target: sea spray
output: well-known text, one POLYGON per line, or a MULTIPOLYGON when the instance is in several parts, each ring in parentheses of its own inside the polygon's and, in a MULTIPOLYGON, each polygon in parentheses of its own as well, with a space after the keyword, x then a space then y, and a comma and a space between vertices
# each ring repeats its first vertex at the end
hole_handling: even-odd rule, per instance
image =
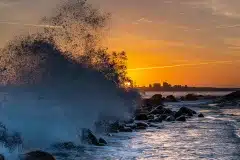
POLYGON ((104 117, 110 117, 116 120, 123 120, 131 116, 139 96, 137 92, 122 88, 124 81, 129 80, 126 76, 124 65, 119 65, 115 62, 118 54, 114 53, 115 59, 103 49, 99 49, 99 34, 104 27, 106 16, 94 9, 84 1, 67 1, 63 6, 58 8, 58 12, 52 17, 44 18, 44 21, 48 22, 52 25, 62 26, 64 28, 49 28, 41 32, 29 35, 25 35, 18 37, 11 41, 2 49, 0 58, 1 72, 0 76, 1 83, 5 85, 4 90, 8 94, 7 99, 0 111, 0 121, 11 131, 16 131, 20 133, 23 141, 23 150, 46 149, 54 143, 69 142, 79 143, 80 129, 85 128, 93 129, 96 121, 100 120, 104 117))

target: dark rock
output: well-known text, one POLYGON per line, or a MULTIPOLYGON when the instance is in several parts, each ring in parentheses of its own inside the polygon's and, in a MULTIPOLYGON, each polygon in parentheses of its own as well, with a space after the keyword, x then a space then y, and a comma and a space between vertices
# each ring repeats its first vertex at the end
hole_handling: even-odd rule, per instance
POLYGON ((82 132, 82 142, 84 143, 88 142, 86 143, 94 145, 99 145, 99 143, 97 137, 93 134, 91 130, 87 129, 83 129, 82 132))
POLYGON ((149 115, 147 116, 148 120, 151 120, 155 118, 155 116, 151 114, 152 115, 149 115))
POLYGON ((23 158, 23 160, 56 160, 52 155, 46 152, 40 151, 31 151, 33 152, 26 153, 23 158))
POLYGON ((168 115, 167 114, 163 114, 159 116, 159 119, 163 120, 162 121, 167 119, 168 115))
POLYGON ((198 117, 203 118, 204 116, 201 112, 198 116, 198 117))
POLYGON ((168 108, 163 108, 163 114, 174 115, 172 110, 168 108))
POLYGON ((187 114, 188 117, 193 117, 193 111, 192 113, 190 112, 188 113, 187 114))
POLYGON ((181 107, 179 111, 179 112, 187 115, 195 114, 197 113, 193 110, 186 107, 181 107))
POLYGON ((220 100, 222 101, 231 101, 240 100, 240 91, 237 91, 233 92, 225 96, 220 100))
POLYGON ((197 95, 193 94, 187 94, 184 99, 186 101, 195 101, 199 99, 197 95))
POLYGON ((152 109, 149 113, 150 114, 154 114, 154 115, 158 114, 162 114, 163 112, 163 105, 160 105, 152 109))
POLYGON ((163 98, 161 94, 156 94, 157 95, 153 95, 151 98, 147 99, 144 99, 143 102, 143 106, 147 107, 151 107, 161 105, 163 104, 163 98))
POLYGON ((166 120, 167 121, 175 121, 175 118, 171 115, 167 117, 166 120))
POLYGON ((5 160, 4 156, 1 154, 0 155, 0 160, 5 160))
POLYGON ((185 122, 186 121, 186 117, 185 116, 181 116, 177 118, 176 117, 176 121, 180 121, 185 122))
POLYGON ((170 95, 166 97, 165 100, 165 101, 170 102, 178 102, 178 100, 172 95, 170 95))
POLYGON ((142 113, 140 114, 139 114, 135 116, 135 120, 148 120, 148 118, 147 114, 142 113))
POLYGON ((107 145, 107 141, 102 138, 99 138, 99 143, 107 145))

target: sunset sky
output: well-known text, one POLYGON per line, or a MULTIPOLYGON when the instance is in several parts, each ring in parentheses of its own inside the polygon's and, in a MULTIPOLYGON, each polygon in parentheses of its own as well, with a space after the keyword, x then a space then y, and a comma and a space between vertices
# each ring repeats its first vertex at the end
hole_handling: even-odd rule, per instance
MULTIPOLYGON (((196 86, 238 87, 240 87, 240 0, 88 0, 97 7, 112 13, 112 18, 110 26, 109 37, 107 44, 110 50, 127 51, 128 59, 129 76, 139 85, 147 85, 150 83, 167 81, 173 84, 184 84, 196 86)), ((24 6, 28 5, 29 0, 16 0, 12 1, 0 0, 0 20, 21 21, 25 23, 32 22, 33 17, 30 13, 35 11, 37 15, 39 4, 34 4, 28 9, 24 6), (13 11, 14 7, 20 10, 13 11)), ((9 27, 0 25, 0 42, 3 43, 8 38, 7 32, 9 27)), ((49 5, 41 4, 45 11, 51 7, 51 1, 49 5)))

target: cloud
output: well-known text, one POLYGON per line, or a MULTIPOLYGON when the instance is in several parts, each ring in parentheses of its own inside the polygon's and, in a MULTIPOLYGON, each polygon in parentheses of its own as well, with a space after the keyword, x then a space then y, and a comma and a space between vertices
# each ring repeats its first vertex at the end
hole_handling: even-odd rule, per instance
POLYGON ((181 4, 188 5, 194 8, 204 8, 209 9, 211 10, 213 15, 218 15, 225 16, 229 18, 240 18, 240 1, 238 0, 191 0, 193 1, 181 2, 181 4))
POLYGON ((240 26, 240 24, 236 24, 234 25, 223 25, 217 26, 215 27, 221 29, 232 28, 239 28, 240 26))
POLYGON ((138 20, 133 22, 132 24, 136 24, 145 23, 150 23, 154 22, 145 18, 141 18, 138 20))
POLYGON ((0 21, 0 24, 15 25, 20 25, 25 26, 36 27, 51 28, 62 28, 62 26, 56 26, 44 24, 45 25, 35 24, 30 24, 22 23, 14 22, 0 21))
POLYGON ((229 49, 238 50, 240 50, 240 38, 225 38, 224 40, 224 44, 226 44, 229 49))
POLYGON ((192 63, 181 64, 173 65, 161 66, 145 67, 138 68, 128 69, 128 71, 139 71, 146 70, 161 69, 172 68, 181 67, 185 67, 204 65, 219 64, 232 64, 236 62, 239 62, 240 60, 235 60, 237 61, 214 61, 208 62, 192 63))

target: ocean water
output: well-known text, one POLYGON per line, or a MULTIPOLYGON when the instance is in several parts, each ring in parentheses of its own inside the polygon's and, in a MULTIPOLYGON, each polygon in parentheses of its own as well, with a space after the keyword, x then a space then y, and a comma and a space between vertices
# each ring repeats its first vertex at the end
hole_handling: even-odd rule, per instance
MULTIPOLYGON (((186 122, 165 122, 157 124, 159 128, 147 128, 149 129, 130 133, 116 133, 109 136, 104 134, 98 135, 105 138, 108 142, 108 145, 103 147, 98 147, 87 145, 82 145, 77 143, 76 147, 67 149, 61 148, 57 148, 50 146, 44 150, 53 154, 59 160, 137 160, 174 160, 178 159, 187 160, 195 160, 199 159, 204 160, 240 160, 240 108, 230 109, 218 109, 211 105, 211 101, 195 101, 193 102, 166 103, 167 107, 177 110, 181 107, 184 106, 190 107, 198 112, 203 112, 206 118, 201 118, 195 117, 190 119, 186 122)), ((0 153, 4 154, 9 160, 17 160, 18 155, 22 154, 25 150, 17 150, 11 151, 2 146, 0 149, 0 153)), ((31 125, 30 127, 25 129, 31 130, 31 125)), ((41 143, 39 139, 39 146, 41 143)))
POLYGON ((77 159, 95 159, 100 160, 102 159, 117 160, 175 160, 179 159, 186 160, 240 160, 240 125, 240 109, 206 109, 206 102, 202 101, 198 103, 171 103, 167 105, 176 110, 181 106, 187 106, 205 114, 205 118, 199 118, 195 117, 185 122, 166 122, 159 124, 159 129, 154 128, 150 128, 146 130, 133 133, 121 133, 115 134, 111 137, 106 137, 109 143, 109 145, 105 147, 94 148, 87 149, 84 156, 77 159))

